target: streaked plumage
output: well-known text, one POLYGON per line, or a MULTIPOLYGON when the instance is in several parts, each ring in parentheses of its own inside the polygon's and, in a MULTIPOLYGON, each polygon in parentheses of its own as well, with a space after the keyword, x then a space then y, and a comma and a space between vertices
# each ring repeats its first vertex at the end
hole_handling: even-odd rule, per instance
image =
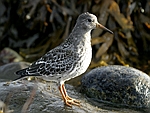
POLYGON ((91 39, 91 30, 97 28, 97 27, 105 29, 112 33, 112 32, 100 24, 98 22, 96 16, 87 12, 80 15, 77 20, 76 24, 69 36, 62 44, 53 49, 48 52, 38 60, 32 64, 32 65, 25 69, 17 71, 16 74, 21 75, 21 77, 28 76, 40 76, 46 80, 51 81, 51 80, 59 82, 60 84, 59 88, 61 93, 64 100, 67 105, 71 106, 72 104, 79 105, 79 102, 74 99, 70 98, 67 94, 65 90, 64 83, 65 81, 80 75, 85 72, 89 65, 91 61, 92 56, 91 39))

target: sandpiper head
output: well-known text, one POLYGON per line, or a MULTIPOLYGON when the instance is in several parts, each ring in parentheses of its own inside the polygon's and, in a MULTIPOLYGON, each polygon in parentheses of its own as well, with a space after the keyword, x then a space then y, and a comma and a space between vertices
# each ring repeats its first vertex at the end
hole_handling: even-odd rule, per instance
POLYGON ((77 21, 77 25, 78 24, 82 25, 83 29, 92 30, 92 29, 101 28, 108 31, 108 32, 112 33, 114 33, 99 23, 96 16, 93 14, 91 14, 87 12, 82 14, 78 17, 77 21))

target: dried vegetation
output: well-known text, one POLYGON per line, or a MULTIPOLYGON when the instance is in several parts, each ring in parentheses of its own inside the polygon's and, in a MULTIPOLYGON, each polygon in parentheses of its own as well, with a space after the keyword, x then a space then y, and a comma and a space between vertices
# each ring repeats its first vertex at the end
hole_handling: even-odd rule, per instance
MULTIPOLYGON (((93 68, 98 66, 112 64, 116 64, 136 67, 145 72, 149 74, 150 66, 150 44, 150 1, 146 0, 142 1, 143 0, 1 0, 0 3, 0 50, 2 51, 0 55, 0 61, 2 65, 7 59, 3 60, 4 53, 7 57, 7 53, 3 48, 8 47, 16 51, 22 56, 25 61, 29 61, 31 62, 37 59, 49 50, 60 44, 67 37, 74 25, 77 17, 80 14, 87 11, 93 13, 98 17, 98 21, 105 26, 113 31, 115 35, 112 35, 100 29, 92 30, 92 36, 93 58, 91 64, 89 68, 93 68)), ((8 61, 13 61, 14 57, 8 61)))

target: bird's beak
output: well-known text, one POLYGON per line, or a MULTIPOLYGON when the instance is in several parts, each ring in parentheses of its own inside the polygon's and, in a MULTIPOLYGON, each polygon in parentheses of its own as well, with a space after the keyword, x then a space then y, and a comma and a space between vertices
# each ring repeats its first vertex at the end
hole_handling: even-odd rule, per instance
POLYGON ((113 32, 99 23, 96 23, 96 28, 101 28, 111 33, 112 35, 113 33, 113 32))

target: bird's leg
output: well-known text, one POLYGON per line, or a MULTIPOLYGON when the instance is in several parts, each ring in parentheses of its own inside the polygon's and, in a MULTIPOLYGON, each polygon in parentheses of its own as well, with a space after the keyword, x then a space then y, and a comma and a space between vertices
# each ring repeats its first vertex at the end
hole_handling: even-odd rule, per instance
POLYGON ((61 93, 64 100, 65 104, 71 107, 73 105, 75 105, 80 106, 80 102, 68 96, 68 95, 65 88, 64 84, 61 84, 59 87, 59 89, 61 93))
POLYGON ((62 84, 63 91, 65 95, 68 100, 72 100, 76 102, 77 103, 81 103, 75 99, 72 98, 68 96, 68 95, 65 88, 64 84, 62 84))
POLYGON ((59 87, 59 89, 61 94, 64 101, 65 101, 65 99, 66 95, 65 95, 61 84, 59 87))

